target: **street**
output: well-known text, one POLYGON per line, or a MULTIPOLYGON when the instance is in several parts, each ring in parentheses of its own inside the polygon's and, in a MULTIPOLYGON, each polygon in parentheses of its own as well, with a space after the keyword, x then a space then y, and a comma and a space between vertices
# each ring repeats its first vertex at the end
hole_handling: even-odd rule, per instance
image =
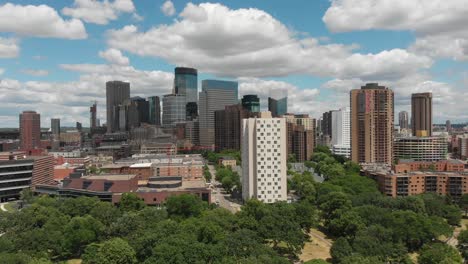
POLYGON ((224 189, 221 187, 221 183, 217 182, 215 179, 216 171, 213 165, 208 165, 209 170, 212 176, 212 178, 211 182, 213 187, 212 190, 212 203, 218 203, 219 206, 228 210, 234 213, 241 210, 240 209, 241 205, 230 201, 227 199, 231 195, 224 193, 224 189))

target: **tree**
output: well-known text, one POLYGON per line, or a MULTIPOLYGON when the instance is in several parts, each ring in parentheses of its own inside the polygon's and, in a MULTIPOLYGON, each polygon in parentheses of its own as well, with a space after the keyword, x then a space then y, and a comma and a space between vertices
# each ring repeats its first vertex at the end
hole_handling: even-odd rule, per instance
POLYGON ((327 227, 331 234, 338 237, 342 236, 352 238, 357 232, 365 227, 364 221, 359 215, 359 214, 353 211, 343 211, 338 217, 330 221, 327 227))
POLYGON ((353 250, 346 238, 340 237, 333 244, 330 250, 330 253, 332 257, 333 263, 341 263, 343 259, 351 255, 353 251, 353 250))
POLYGON ((174 217, 177 219, 182 219, 186 218, 199 216, 206 207, 205 203, 197 196, 190 194, 183 194, 175 196, 171 196, 167 199, 165 204, 167 212, 168 212, 169 216, 174 217))
POLYGON ((207 182, 211 182, 212 178, 212 176, 209 170, 208 166, 205 165, 204 168, 204 177, 207 182))
POLYGON ((134 249, 124 240, 120 238, 114 238, 103 243, 99 244, 94 243, 87 246, 83 255, 83 264, 128 264, 137 263, 136 255, 134 249))
POLYGON ((336 213, 338 211, 343 212, 350 209, 352 205, 351 206, 351 201, 349 199, 344 193, 338 192, 332 192, 323 197, 323 202, 319 204, 319 207, 322 211, 322 217, 324 220, 326 226, 331 221, 337 216, 336 213))
POLYGON ((322 153, 326 154, 330 156, 332 154, 329 148, 329 147, 321 145, 319 145, 315 147, 314 152, 315 153, 322 153))
POLYGON ((123 193, 121 199, 119 203, 119 208, 123 211, 137 211, 142 209, 146 206, 143 200, 138 197, 135 193, 123 193))
POLYGON ((67 251, 67 255, 75 256, 79 256, 86 245, 93 242, 97 241, 99 236, 103 231, 104 227, 98 220, 88 215, 83 217, 76 217, 72 218, 70 222, 65 226, 63 235, 65 240, 64 242, 64 246, 67 251))
POLYGON ((31 204, 34 200, 34 194, 30 188, 25 188, 27 189, 23 189, 20 193, 20 198, 23 202, 27 204, 31 204))
POLYGON ((463 194, 460 199, 458 203, 461 209, 464 210, 465 217, 468 213, 468 194, 463 194))
POLYGON ((228 176, 224 177, 221 181, 222 187, 227 191, 225 192, 231 193, 233 186, 234 188, 234 183, 232 178, 231 176, 228 176))
POLYGON ((462 258, 456 249, 444 243, 430 243, 432 244, 427 244, 422 247, 418 259, 418 264, 432 264, 436 263, 441 264, 452 264, 463 263, 462 258))

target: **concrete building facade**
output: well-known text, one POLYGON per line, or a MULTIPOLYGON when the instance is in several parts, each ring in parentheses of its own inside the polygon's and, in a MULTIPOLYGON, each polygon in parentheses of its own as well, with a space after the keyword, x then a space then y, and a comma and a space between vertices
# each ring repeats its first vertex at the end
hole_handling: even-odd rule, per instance
POLYGON ((332 131, 331 140, 332 150, 333 154, 344 156, 349 158, 351 153, 351 140, 350 111, 350 107, 346 107, 339 110, 332 111, 332 116, 331 133, 332 131))
POLYGON ((442 137, 407 137, 403 138, 396 138, 394 144, 394 151, 395 159, 411 159, 417 161, 425 161, 432 162, 447 159, 448 153, 448 143, 446 138, 442 137))
POLYGON ((243 120, 242 131, 242 145, 243 177, 242 185, 243 191, 243 200, 254 198, 266 203, 270 203, 287 200, 287 159, 286 120, 283 118, 271 118, 270 112, 261 113, 260 118, 251 118, 243 120))

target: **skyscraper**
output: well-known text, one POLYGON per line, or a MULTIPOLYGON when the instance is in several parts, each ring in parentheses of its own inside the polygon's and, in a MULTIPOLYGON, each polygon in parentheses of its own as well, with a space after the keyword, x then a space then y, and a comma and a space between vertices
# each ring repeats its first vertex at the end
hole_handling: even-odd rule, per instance
POLYGON ((273 117, 278 117, 283 115, 287 113, 287 97, 286 97, 279 99, 275 99, 271 97, 269 97, 268 100, 268 110, 271 112, 273 117))
POLYGON ((242 106, 245 109, 253 113, 261 112, 260 111, 260 100, 258 96, 256 95, 244 95, 241 100, 242 106))
POLYGON ((412 130, 413 136, 421 137, 428 136, 432 136, 432 93, 418 93, 412 94, 412 101, 411 99, 412 105, 412 130))
POLYGON ((202 91, 200 92, 199 103, 199 115, 200 137, 200 146, 214 146, 215 142, 215 110, 223 110, 228 105, 235 105, 238 101, 238 82, 215 80, 202 80, 202 91))
POLYGON ((57 139, 60 134, 60 119, 58 118, 52 118, 51 121, 51 129, 52 135, 56 137, 57 139))
POLYGON ((198 115, 197 110, 198 112, 198 77, 197 70, 192 68, 180 67, 176 67, 175 72, 173 94, 185 96, 186 100, 185 104, 187 120, 191 120, 198 115))
POLYGON ((160 97, 158 96, 153 96, 148 98, 149 106, 149 123, 155 125, 160 126, 161 124, 161 114, 160 97))
POLYGON ((389 165, 393 163, 393 144, 394 122, 394 94, 392 90, 387 87, 380 86, 376 83, 369 83, 359 89, 355 89, 350 92, 351 110, 351 160, 358 163, 384 163, 389 165))
POLYGON ((126 82, 118 81, 110 81, 106 83, 106 93, 107 127, 107 132, 110 133, 115 132, 119 130, 119 125, 120 121, 119 114, 119 106, 126 100, 130 98, 130 83, 126 82))
POLYGON ((141 123, 149 123, 149 102, 145 99, 141 97, 137 96, 131 98, 131 101, 135 103, 137 108, 138 114, 138 125, 141 125, 141 123))
POLYGON ((96 128, 98 126, 97 123, 97 102, 94 102, 92 106, 90 108, 90 128, 96 128))
POLYGON ((243 170, 242 177, 242 194, 244 200, 255 198, 266 203, 273 203, 279 201, 287 201, 287 159, 286 122, 285 118, 272 118, 269 112, 260 113, 260 118, 255 118, 243 119, 242 132, 242 166, 243 170))
POLYGON ((332 121, 331 126, 332 134, 331 138, 332 152, 337 155, 341 155, 349 158, 351 153, 351 141, 350 128, 351 130, 350 123, 350 107, 346 107, 339 110, 332 111, 332 121))
POLYGON ((402 111, 400 112, 399 113, 399 123, 400 129, 409 129, 409 116, 407 111, 402 111))
POLYGON ((244 108, 241 104, 227 106, 222 110, 215 110, 215 142, 216 150, 219 151, 230 149, 233 150, 240 150, 241 140, 241 132, 242 120, 246 118, 252 117, 252 113, 244 108))
POLYGON ((41 137, 40 128, 40 115, 34 111, 23 111, 19 116, 20 137, 21 145, 22 150, 30 150, 35 148, 40 147, 40 135, 41 137))
POLYGON ((322 114, 322 118, 321 125, 322 135, 325 135, 331 137, 332 135, 332 111, 329 111, 322 114))
POLYGON ((450 120, 446 120, 446 131, 450 133, 452 131, 452 127, 451 122, 450 120))
POLYGON ((166 127, 174 127, 176 122, 185 121, 186 119, 186 99, 185 95, 167 94, 169 95, 164 95, 163 100, 163 108, 162 121, 162 125, 166 127))

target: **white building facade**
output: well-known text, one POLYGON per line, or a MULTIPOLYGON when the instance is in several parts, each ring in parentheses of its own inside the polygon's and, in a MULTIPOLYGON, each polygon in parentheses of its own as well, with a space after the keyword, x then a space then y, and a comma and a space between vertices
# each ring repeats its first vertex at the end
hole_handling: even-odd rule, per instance
POLYGON ((244 119, 242 125, 242 140, 243 182, 243 200, 255 198, 265 203, 271 203, 287 200, 287 149, 286 120, 283 118, 271 118, 271 112, 261 113, 261 118, 254 118, 244 119))
POLYGON ((350 128, 351 130, 350 121, 350 107, 346 107, 339 110, 332 111, 332 137, 331 142, 332 150, 333 154, 345 156, 345 157, 349 158, 351 153, 351 139, 350 128))

